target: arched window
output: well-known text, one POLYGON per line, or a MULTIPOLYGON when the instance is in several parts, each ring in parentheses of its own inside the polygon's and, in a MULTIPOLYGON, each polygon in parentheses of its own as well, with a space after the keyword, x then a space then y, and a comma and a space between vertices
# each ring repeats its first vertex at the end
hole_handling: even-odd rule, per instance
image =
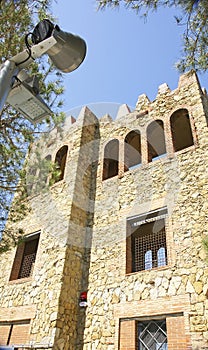
POLYGON ((164 247, 160 247, 158 251, 157 252, 157 265, 158 267, 163 266, 167 265, 166 264, 166 251, 164 247))
POLYGON ((127 245, 126 248, 127 260, 126 258, 127 266, 127 273, 140 271, 144 270, 148 270, 154 268, 167 265, 167 249, 166 240, 165 219, 163 218, 159 219, 159 215, 160 216, 166 215, 167 211, 165 207, 162 212, 161 210, 155 211, 136 217, 132 219, 128 220, 128 236, 126 241, 127 245), (147 221, 144 223, 142 222, 147 221))
POLYGON ((166 153, 164 130, 163 122, 160 120, 155 120, 148 125, 147 130, 148 153, 148 160, 150 163, 153 159, 158 157, 166 153))
POLYGON ((145 254, 145 270, 153 269, 152 268, 152 250, 148 250, 145 254))
POLYGON ((58 176, 56 176, 55 181, 56 183, 64 178, 64 175, 66 160, 68 148, 68 146, 64 145, 64 146, 60 148, 56 155, 55 160, 56 166, 57 164, 57 170, 58 168, 59 172, 58 176))
POLYGON ((189 116, 188 111, 187 109, 179 109, 173 113, 170 119, 171 129, 173 142, 174 150, 177 151, 181 150, 185 148, 189 147, 194 144, 193 139, 189 116))
POLYGON ((125 139, 124 150, 124 157, 125 171, 129 170, 129 168, 130 168, 137 165, 141 163, 141 136, 139 131, 135 130, 128 133, 125 139))
POLYGON ((116 139, 109 141, 108 143, 105 147, 104 154, 103 175, 103 180, 110 178, 114 176, 118 175, 118 168, 119 160, 118 162, 119 154, 119 141, 116 139))

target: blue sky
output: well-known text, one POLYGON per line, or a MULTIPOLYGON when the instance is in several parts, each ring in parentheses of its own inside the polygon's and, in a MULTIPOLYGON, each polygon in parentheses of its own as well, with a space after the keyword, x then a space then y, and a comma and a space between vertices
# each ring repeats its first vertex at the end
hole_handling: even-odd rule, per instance
MULTIPOLYGON (((65 88, 63 112, 76 114, 77 108, 87 105, 94 111, 99 113, 93 106, 100 106, 103 102, 104 109, 114 105, 125 103, 134 109, 139 95, 145 93, 152 101, 156 96, 159 85, 166 82, 172 90, 177 87, 179 74, 174 67, 175 62, 180 58, 182 47, 182 35, 184 28, 176 25, 174 17, 176 9, 161 9, 157 12, 150 15, 145 23, 137 14, 132 11, 124 9, 116 10, 109 9, 97 12, 95 0, 57 0, 53 7, 53 12, 62 30, 81 36, 87 42, 87 54, 85 60, 79 68, 71 73, 65 74, 64 79, 65 88)), ((208 88, 207 74, 199 76, 202 86, 208 88)), ((109 112, 101 110, 101 114, 109 112)))

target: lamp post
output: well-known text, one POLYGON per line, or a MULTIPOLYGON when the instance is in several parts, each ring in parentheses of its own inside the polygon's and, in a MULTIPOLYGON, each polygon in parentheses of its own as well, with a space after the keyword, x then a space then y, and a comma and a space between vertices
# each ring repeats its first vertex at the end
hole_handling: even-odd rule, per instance
POLYGON ((45 19, 37 24, 32 34, 32 41, 34 45, 30 46, 28 45, 27 49, 19 53, 3 63, 0 68, 0 113, 1 113, 6 102, 22 113, 29 120, 34 123, 40 122, 44 118, 52 113, 50 109, 40 96, 38 87, 37 78, 31 77, 24 71, 24 68, 28 67, 35 59, 47 53, 48 55, 56 67, 63 72, 67 73, 77 69, 84 59, 86 54, 86 44, 84 40, 78 36, 63 31, 47 19, 45 19))

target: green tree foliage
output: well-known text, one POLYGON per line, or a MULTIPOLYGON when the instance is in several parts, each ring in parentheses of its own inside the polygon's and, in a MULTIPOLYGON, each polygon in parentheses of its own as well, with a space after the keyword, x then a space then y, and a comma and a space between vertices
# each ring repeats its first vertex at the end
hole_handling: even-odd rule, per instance
MULTIPOLYGON (((28 188, 28 174, 27 167, 22 167, 25 162, 25 156, 28 151, 29 146, 40 133, 46 132, 57 125, 61 125, 63 118, 63 114, 59 112, 59 108, 62 104, 61 96, 63 92, 62 78, 62 74, 56 70, 49 61, 47 56, 43 56, 28 67, 30 75, 38 75, 41 83, 40 88, 41 95, 50 106, 53 111, 52 116, 36 127, 26 119, 9 105, 5 105, 4 109, 0 116, 0 215, 1 219, 0 226, 0 236, 1 240, 0 251, 4 251, 10 247, 12 242, 16 244, 22 233, 21 228, 12 229, 12 224, 20 220, 28 210, 26 200, 28 188), (10 227, 5 227, 5 223, 9 213, 10 227), (11 201, 15 192, 15 198, 13 201, 12 209, 10 210, 11 201)), ((53 20, 51 16, 51 8, 52 2, 49 0, 41 0, 37 1, 27 0, 4 0, 0 2, 0 29, 1 33, 0 44, 0 64, 19 53, 25 49, 25 38, 27 34, 31 32, 39 21, 45 18, 53 20)), ((48 161, 41 165, 43 169, 49 169, 51 166, 48 161)), ((34 173, 30 169, 29 173, 34 173)))
POLYGON ((135 11, 146 17, 150 11, 155 11, 162 7, 174 7, 181 11, 181 15, 176 17, 176 24, 184 26, 183 43, 183 55, 180 60, 176 65, 181 72, 192 69, 203 72, 207 71, 208 67, 208 0, 96 0, 99 9, 104 9, 107 7, 118 8, 123 5, 130 9, 135 11))

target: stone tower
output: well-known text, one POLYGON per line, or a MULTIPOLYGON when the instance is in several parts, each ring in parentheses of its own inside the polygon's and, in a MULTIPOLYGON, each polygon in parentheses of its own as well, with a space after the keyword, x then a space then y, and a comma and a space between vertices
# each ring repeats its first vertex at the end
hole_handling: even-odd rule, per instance
MULTIPOLYGON (((41 151, 43 159, 50 159, 59 166, 60 173, 54 184, 43 191, 33 192, 32 186, 28 184, 31 210, 21 224, 25 233, 25 240, 17 248, 1 255, 0 290, 0 346, 13 345, 17 348, 72 350, 134 350, 138 349, 161 350, 195 350, 208 349, 208 267, 202 241, 207 234, 207 178, 208 150, 207 144, 208 128, 208 100, 206 91, 202 91, 195 72, 181 75, 177 89, 171 91, 166 84, 160 86, 155 100, 151 102, 145 95, 140 95, 134 112, 123 104, 115 121, 108 114, 99 119, 86 107, 82 110, 76 122, 73 117, 67 118, 66 124, 60 133, 54 131, 37 145, 41 151), (80 304, 81 293, 86 300, 80 304)), ((43 177, 39 168, 35 175, 39 182, 43 177)), ((44 178, 46 187, 49 179, 44 178)))

